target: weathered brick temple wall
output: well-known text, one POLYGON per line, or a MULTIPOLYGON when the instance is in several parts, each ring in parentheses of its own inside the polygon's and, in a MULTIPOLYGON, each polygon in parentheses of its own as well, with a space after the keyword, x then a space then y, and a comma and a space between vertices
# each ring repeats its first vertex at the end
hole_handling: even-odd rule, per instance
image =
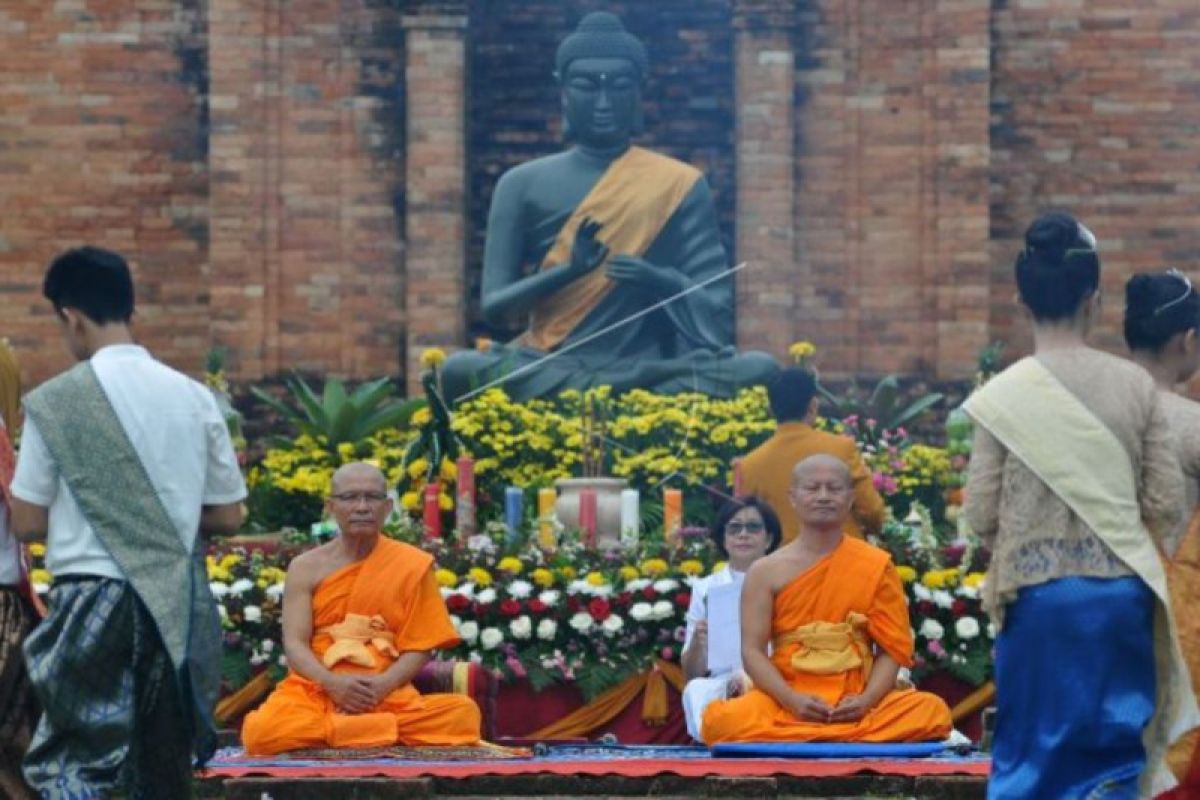
POLYGON ((1200 250, 1200 14, 1193 0, 1130 2, 1067 0, 373 0, 9 0, 0 7, 0 329, 19 349, 28 380, 38 381, 66 366, 67 357, 39 291, 43 264, 64 246, 90 241, 129 253, 139 276, 138 334, 165 360, 194 373, 211 345, 227 347, 234 378, 253 381, 295 368, 360 378, 404 373, 424 346, 462 347, 482 332, 477 296, 487 204, 496 178, 508 166, 561 148, 559 101, 550 77, 555 44, 588 10, 614 9, 652 48, 644 143, 701 166, 713 185, 731 259, 751 261, 738 282, 739 345, 782 353, 791 341, 808 337, 823 347, 827 374, 906 372, 947 379, 969 376, 978 347, 995 338, 1026 344, 1012 296, 1011 261, 1022 227, 1042 207, 1065 206, 1088 220, 1102 240, 1108 301, 1101 337, 1116 346, 1123 280, 1131 271, 1173 265, 1193 269, 1200 250))

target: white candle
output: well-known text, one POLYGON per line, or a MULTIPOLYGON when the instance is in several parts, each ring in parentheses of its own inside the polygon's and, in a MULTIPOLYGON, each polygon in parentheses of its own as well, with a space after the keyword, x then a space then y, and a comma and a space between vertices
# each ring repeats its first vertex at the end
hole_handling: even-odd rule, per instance
POLYGON ((639 495, 637 489, 625 489, 621 491, 620 502, 620 517, 621 539, 622 544, 628 547, 636 545, 638 541, 640 528, 639 495))

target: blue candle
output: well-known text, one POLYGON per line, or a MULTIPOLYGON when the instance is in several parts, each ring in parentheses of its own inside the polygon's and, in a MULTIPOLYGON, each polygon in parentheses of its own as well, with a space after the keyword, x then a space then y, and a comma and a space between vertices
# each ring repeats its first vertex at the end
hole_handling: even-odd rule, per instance
POLYGON ((508 542, 514 542, 518 540, 523 516, 523 491, 520 487, 510 486, 505 488, 505 520, 508 531, 508 542))

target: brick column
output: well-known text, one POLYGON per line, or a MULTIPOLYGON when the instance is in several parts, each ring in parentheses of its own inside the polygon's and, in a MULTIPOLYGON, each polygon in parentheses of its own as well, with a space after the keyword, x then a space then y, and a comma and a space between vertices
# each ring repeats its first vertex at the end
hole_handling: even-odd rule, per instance
POLYGON ((764 349, 782 359, 795 334, 798 280, 795 249, 795 135, 794 2, 779 0, 736 0, 734 6, 735 50, 737 215, 736 260, 750 262, 737 279, 737 323, 738 345, 743 349, 764 349))
POLYGON ((407 152, 405 233, 406 237, 406 274, 405 278, 406 326, 404 361, 409 392, 419 390, 419 353, 433 345, 448 350, 463 346, 465 333, 466 188, 465 106, 466 84, 466 15, 416 14, 402 19, 406 35, 407 152))

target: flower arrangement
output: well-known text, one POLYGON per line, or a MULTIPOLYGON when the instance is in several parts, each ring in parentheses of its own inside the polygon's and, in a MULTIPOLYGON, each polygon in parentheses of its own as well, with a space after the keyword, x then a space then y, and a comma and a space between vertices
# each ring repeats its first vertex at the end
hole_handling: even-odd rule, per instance
POLYGON ((217 603, 223 634, 222 682, 225 692, 238 688, 259 672, 270 669, 280 678, 286 666, 286 658, 283 652, 281 626, 282 600, 286 567, 292 552, 268 554, 258 550, 251 552, 237 546, 231 549, 214 548, 205 558, 210 589, 217 603))

